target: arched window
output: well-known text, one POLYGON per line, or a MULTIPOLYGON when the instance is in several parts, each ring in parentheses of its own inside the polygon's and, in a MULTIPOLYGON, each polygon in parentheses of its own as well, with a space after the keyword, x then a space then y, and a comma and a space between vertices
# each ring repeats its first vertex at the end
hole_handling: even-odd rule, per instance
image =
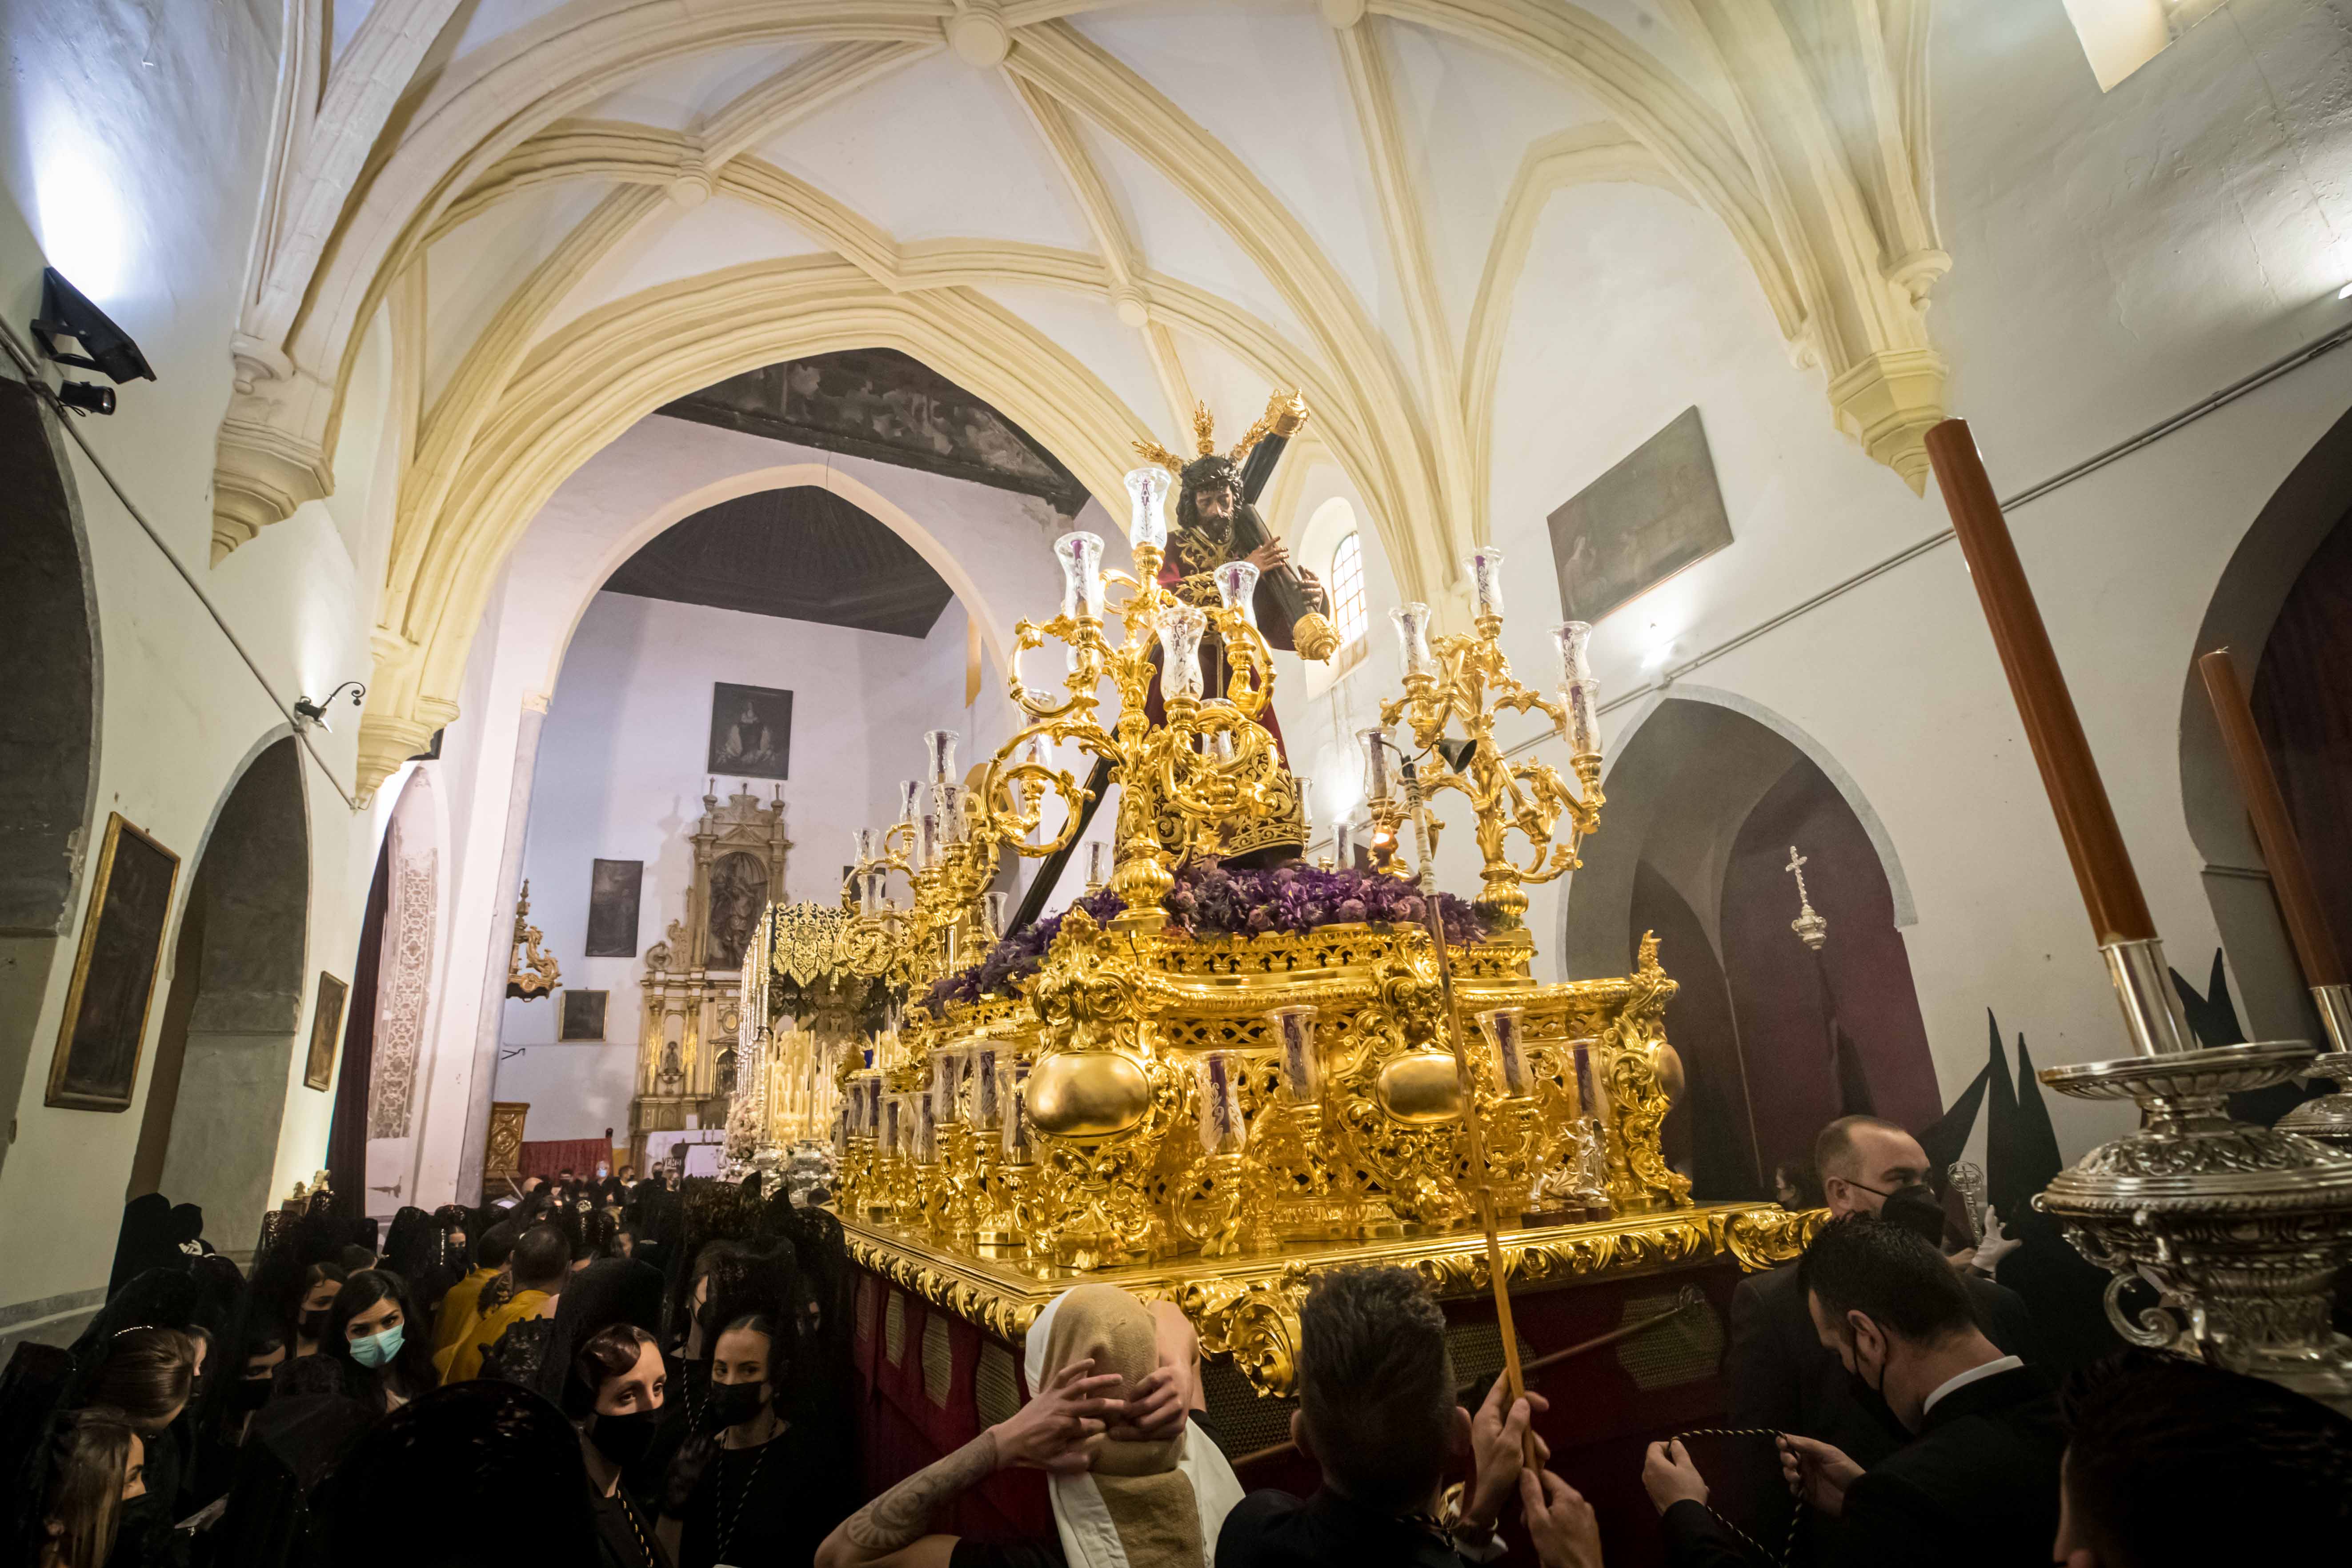
POLYGON ((1363 636, 1367 621, 1360 534, 1350 531, 1335 547, 1330 572, 1329 589, 1334 613, 1335 628, 1343 646, 1363 636))

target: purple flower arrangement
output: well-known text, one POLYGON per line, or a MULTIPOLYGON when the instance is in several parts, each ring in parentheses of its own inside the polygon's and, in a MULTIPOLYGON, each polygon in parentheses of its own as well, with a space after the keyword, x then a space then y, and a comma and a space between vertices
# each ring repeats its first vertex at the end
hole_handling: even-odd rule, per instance
MULTIPOLYGON (((1171 922, 1196 936, 1298 933, 1338 923, 1420 924, 1427 919, 1426 900, 1413 883, 1354 868, 1326 871, 1297 862, 1261 870, 1240 870, 1212 863, 1191 864, 1181 870, 1165 901, 1171 922)), ((1065 916, 1056 912, 1002 939, 983 960, 932 984, 923 1005, 936 1014, 950 1004, 972 1002, 992 992, 1004 992, 1040 967, 1065 916)), ((1480 941, 1486 933, 1486 921, 1471 904, 1442 891, 1435 896, 1447 939, 1456 945, 1480 941)), ((1124 909, 1123 900, 1107 889, 1076 901, 1098 921, 1107 921, 1124 909)))

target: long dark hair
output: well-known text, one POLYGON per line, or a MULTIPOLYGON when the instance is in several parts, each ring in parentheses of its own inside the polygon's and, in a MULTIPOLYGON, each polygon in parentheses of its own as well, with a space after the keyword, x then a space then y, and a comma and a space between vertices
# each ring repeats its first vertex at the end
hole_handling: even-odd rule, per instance
POLYGON ((320 1352, 343 1363, 345 1391, 381 1408, 386 1405, 382 1393, 387 1385, 410 1400, 436 1386, 430 1326, 421 1321, 414 1310, 405 1280, 391 1269, 363 1269, 350 1276, 330 1310, 329 1328, 320 1352), (362 1366, 351 1354, 347 1328, 355 1317, 389 1299, 398 1303, 404 1321, 403 1343, 393 1361, 382 1368, 362 1366))
POLYGON ((108 1407, 74 1411, 61 1417, 44 1465, 36 1539, 49 1520, 59 1523, 60 1559, 65 1568, 101 1568, 112 1552, 121 1512, 121 1497, 134 1428, 121 1412, 108 1407))
POLYGON ((120 1413, 143 1434, 161 1432, 188 1403, 192 1393, 196 1344, 188 1333, 175 1329, 144 1327, 121 1331, 109 1344, 89 1384, 87 1396, 89 1405, 108 1407, 120 1413))

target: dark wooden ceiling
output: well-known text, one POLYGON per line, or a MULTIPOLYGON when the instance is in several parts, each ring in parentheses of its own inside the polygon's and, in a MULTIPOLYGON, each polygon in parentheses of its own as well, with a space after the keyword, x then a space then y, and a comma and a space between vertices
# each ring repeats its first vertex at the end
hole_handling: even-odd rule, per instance
POLYGON ((662 407, 662 414, 1034 495, 1050 501, 1066 518, 1074 517, 1087 500, 1085 487, 1039 443, 992 406, 908 355, 884 348, 834 353, 767 366, 721 381, 662 407))
POLYGON ((603 584, 606 591, 921 638, 928 635, 954 594, 946 581, 899 535, 859 508, 823 489, 798 486, 736 498, 686 518, 642 547, 603 584))

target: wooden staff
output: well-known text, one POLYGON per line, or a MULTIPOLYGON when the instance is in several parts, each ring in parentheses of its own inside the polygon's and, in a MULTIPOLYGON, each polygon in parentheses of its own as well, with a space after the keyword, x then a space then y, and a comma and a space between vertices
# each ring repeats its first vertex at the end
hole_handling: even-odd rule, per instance
POLYGON ((2099 945, 2153 940, 2158 934, 2048 635, 1966 421, 1953 417, 1929 429, 1925 443, 2041 773, 2099 945))
POLYGON ((2307 985, 2315 988, 2352 982, 2352 973, 2332 931, 2231 657, 2227 647, 2205 653, 2197 661, 2307 985))
MULTIPOLYGON (((1647 1331, 1666 1323, 1698 1306, 1706 1299, 1696 1289, 1686 1286, 1678 1294, 1675 1305, 1654 1316, 1624 1325, 1523 1363, 1522 1373, 1530 1375, 1581 1355, 1647 1331)), ((1249 1452, 1230 1461, 1235 1468, 1296 1452, 1298 1447, 1295 1441, 1287 1441, 1249 1452)), ((1477 1388, 1475 1382, 1462 1386, 1459 1392, 1465 1397, 1477 1388)))
POLYGON ((1474 1076, 1451 968, 1448 944, 1434 880, 1433 848, 1428 828, 1425 802, 1413 764, 1407 760, 1400 769, 1415 821, 1421 858, 1418 873, 1426 922, 1432 939, 1456 1073, 1471 1181, 1476 1198, 1505 1360, 1504 1369, 1511 1401, 1515 1404, 1526 1392, 1495 1215, 1481 1123, 1476 1110, 1474 1076))

